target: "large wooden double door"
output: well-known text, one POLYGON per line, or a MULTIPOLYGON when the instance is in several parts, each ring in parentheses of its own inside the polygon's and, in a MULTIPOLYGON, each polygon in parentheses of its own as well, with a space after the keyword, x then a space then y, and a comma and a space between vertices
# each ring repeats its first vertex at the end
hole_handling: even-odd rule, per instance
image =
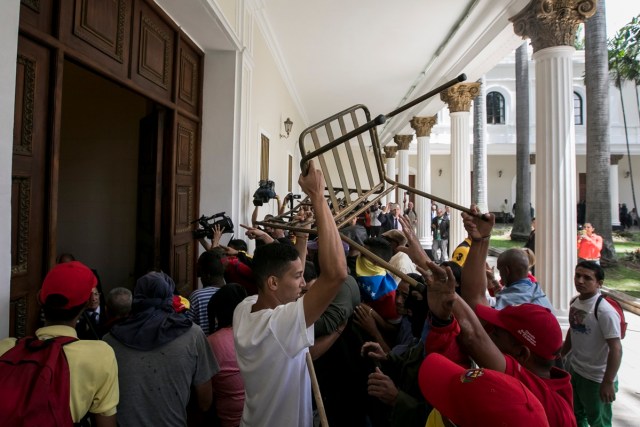
MULTIPOLYGON (((203 54, 176 25, 150 0, 21 0, 20 29, 17 62, 12 181, 12 256, 10 334, 18 337, 33 333, 37 324, 39 309, 36 296, 44 276, 55 261, 58 230, 57 216, 60 168, 62 100, 65 63, 70 61, 146 98, 149 106, 148 116, 140 122, 138 178, 129 184, 137 187, 139 209, 136 218, 137 273, 147 268, 161 268, 172 276, 181 292, 185 293, 194 288, 196 245, 192 237, 192 219, 197 218, 201 115, 203 54)), ((89 98, 86 103, 101 101, 89 98)))

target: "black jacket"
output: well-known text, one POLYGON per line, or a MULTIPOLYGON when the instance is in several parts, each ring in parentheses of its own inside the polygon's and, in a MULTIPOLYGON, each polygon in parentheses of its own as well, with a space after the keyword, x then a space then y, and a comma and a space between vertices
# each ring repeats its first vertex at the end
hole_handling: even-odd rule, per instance
POLYGON ((440 240, 448 240, 449 236, 449 221, 444 215, 441 217, 437 217, 433 218, 432 223, 432 233, 435 239, 436 233, 436 228, 439 227, 440 235, 440 240))

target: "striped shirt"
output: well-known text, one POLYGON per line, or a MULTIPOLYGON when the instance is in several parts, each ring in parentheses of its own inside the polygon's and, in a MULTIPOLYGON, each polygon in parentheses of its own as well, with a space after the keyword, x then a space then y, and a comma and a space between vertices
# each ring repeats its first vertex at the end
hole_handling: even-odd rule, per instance
POLYGON ((189 295, 190 308, 186 313, 187 317, 195 323, 198 324, 207 337, 210 334, 207 308, 210 298, 221 288, 213 286, 209 286, 204 288, 196 290, 189 295))

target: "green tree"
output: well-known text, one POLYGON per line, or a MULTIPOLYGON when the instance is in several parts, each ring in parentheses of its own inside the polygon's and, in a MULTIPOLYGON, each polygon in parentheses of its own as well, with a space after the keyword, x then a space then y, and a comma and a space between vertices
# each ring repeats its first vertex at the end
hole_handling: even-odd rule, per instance
POLYGON ((529 66, 527 45, 526 41, 520 45, 516 51, 515 58, 516 102, 516 160, 517 164, 516 183, 516 208, 513 228, 511 234, 511 240, 526 241, 531 231, 531 216, 530 212, 531 200, 531 192, 529 134, 530 113, 529 108, 529 77, 528 70, 529 66))
POLYGON ((574 48, 577 50, 585 50, 585 41, 584 28, 584 24, 580 23, 576 31, 576 35, 574 44, 574 48))
POLYGON ((585 80, 587 105, 586 116, 586 221, 591 223, 603 238, 603 246, 601 252, 602 261, 615 262, 615 251, 612 235, 612 213, 610 189, 610 161, 609 103, 601 101, 609 99, 609 83, 607 57, 606 18, 606 8, 605 1, 600 0, 597 4, 597 12, 585 22, 585 80))
POLYGON ((625 103, 624 105, 623 88, 624 82, 629 81, 634 82, 636 87, 636 99, 640 109, 640 101, 637 88, 640 83, 640 15, 633 18, 632 21, 619 30, 613 38, 608 41, 608 59, 609 73, 616 87, 619 91, 622 110, 626 141, 627 155, 634 208, 638 211, 636 199, 632 165, 631 161, 629 139, 625 103))

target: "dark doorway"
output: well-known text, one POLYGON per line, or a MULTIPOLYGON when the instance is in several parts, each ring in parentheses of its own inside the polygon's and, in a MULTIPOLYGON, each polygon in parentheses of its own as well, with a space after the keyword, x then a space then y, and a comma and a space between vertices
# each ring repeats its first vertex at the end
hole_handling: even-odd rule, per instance
POLYGON ((155 201, 138 197, 140 121, 154 105, 143 97, 85 69, 67 60, 64 64, 58 182, 56 253, 70 252, 79 260, 98 271, 105 292, 116 286, 132 287, 135 281, 136 237, 136 219, 138 210, 154 210, 156 206, 141 206, 155 201))

